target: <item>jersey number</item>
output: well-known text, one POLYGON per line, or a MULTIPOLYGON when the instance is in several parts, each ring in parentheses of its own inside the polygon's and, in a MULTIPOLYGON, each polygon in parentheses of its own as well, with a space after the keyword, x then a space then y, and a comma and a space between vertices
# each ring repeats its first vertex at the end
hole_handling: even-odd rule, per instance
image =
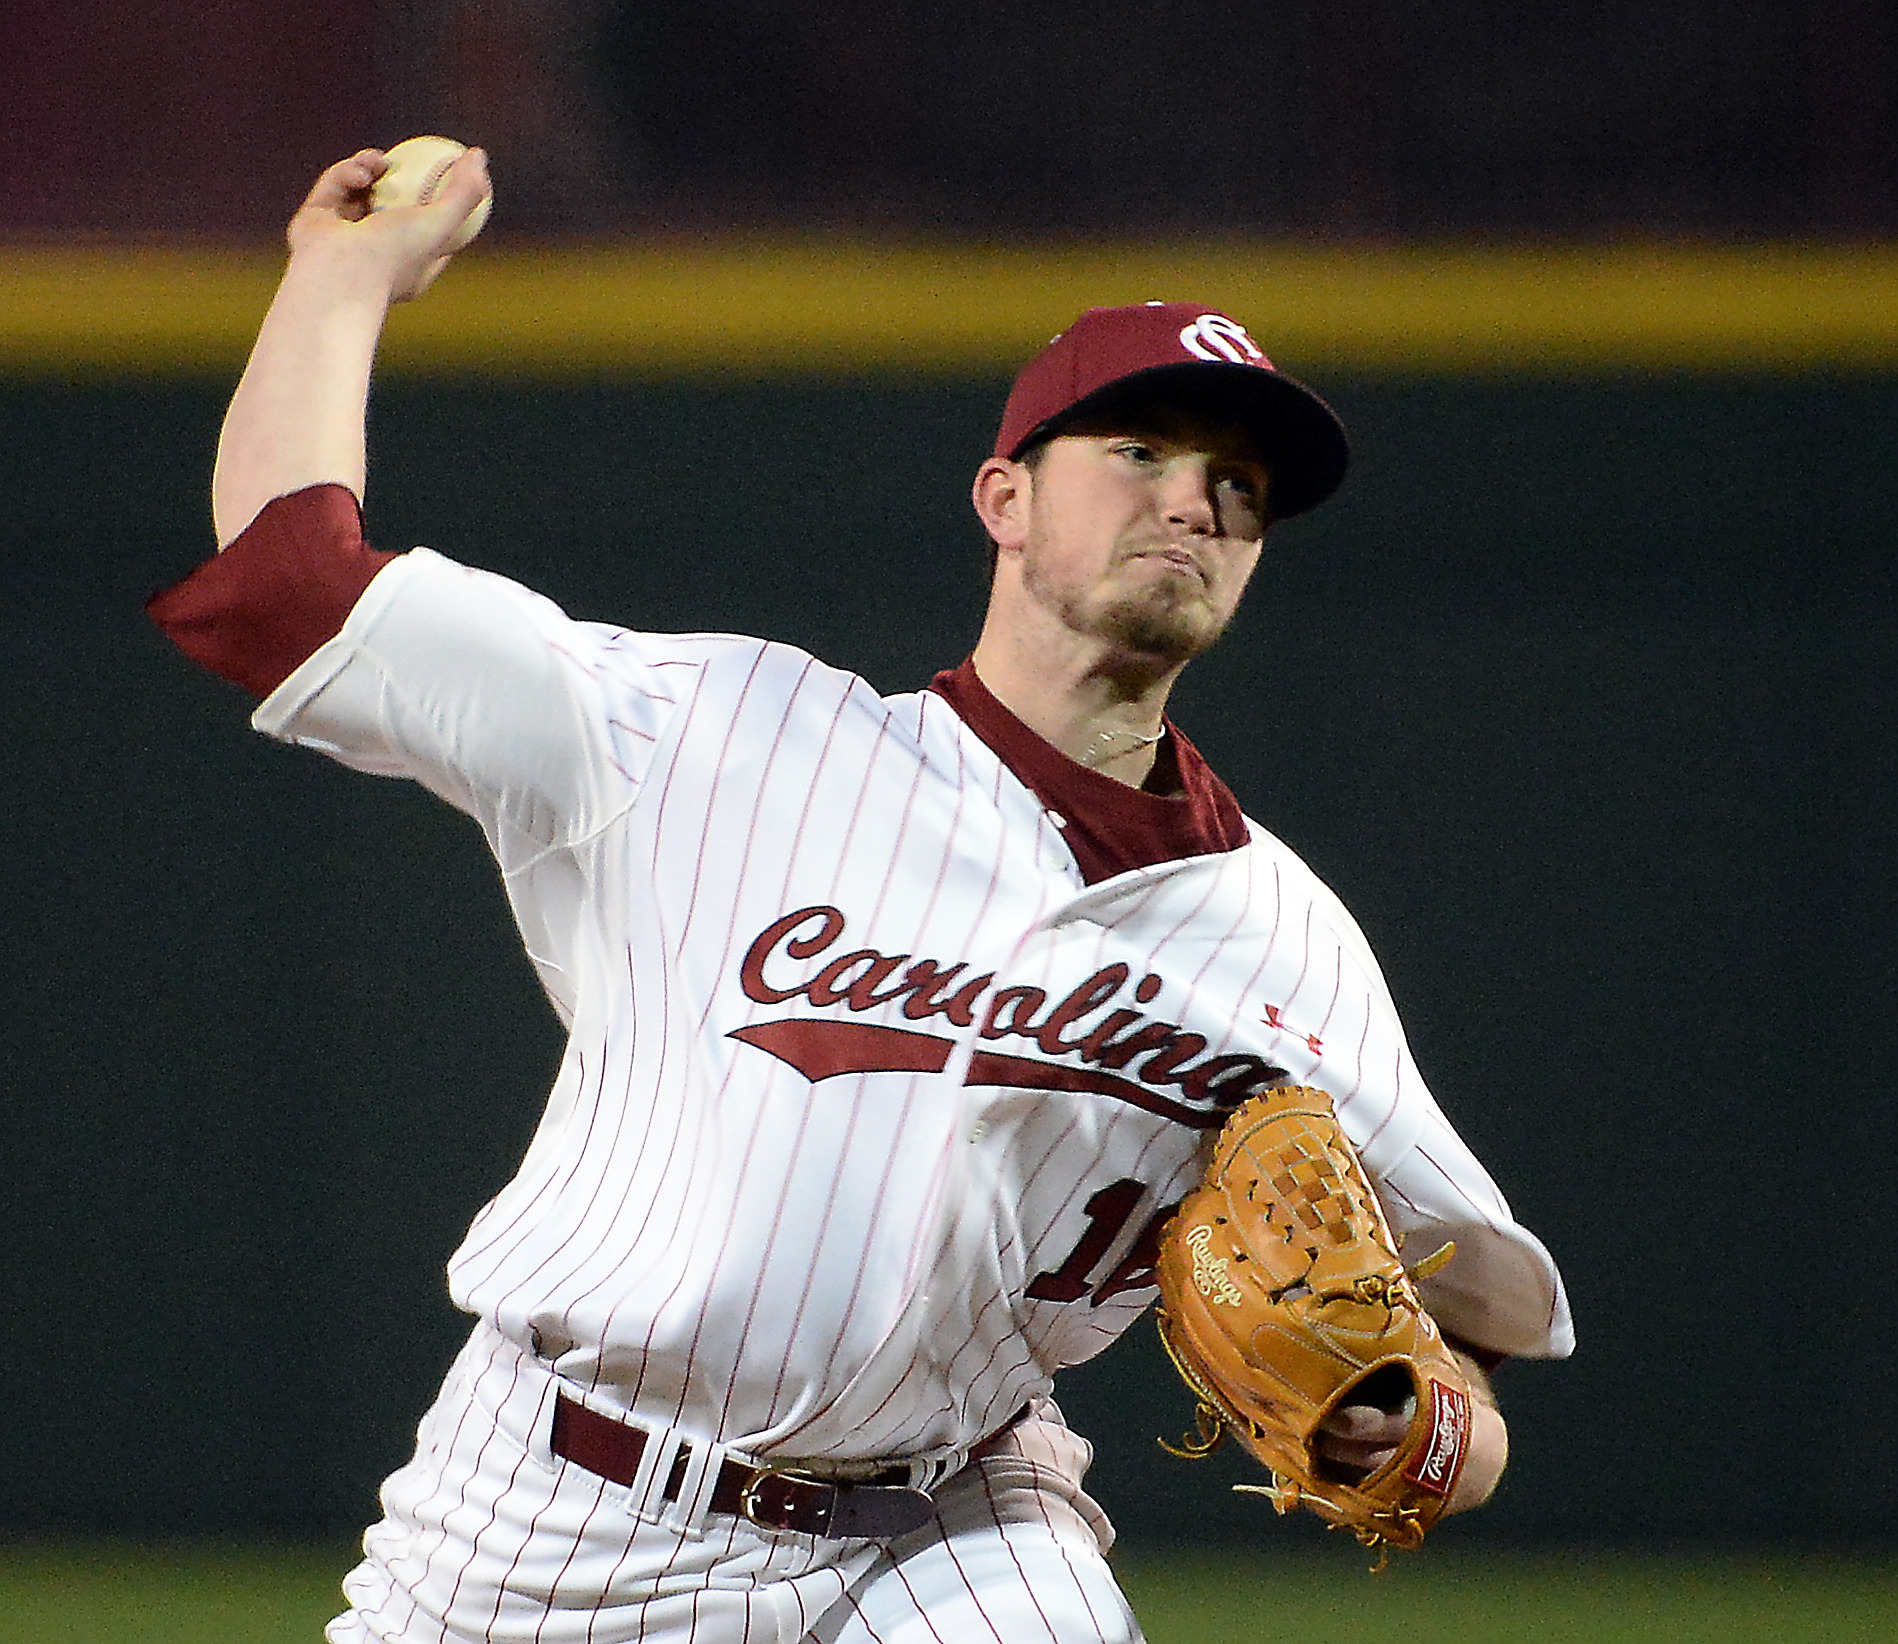
POLYGON ((1120 1234, 1148 1189, 1138 1180, 1122 1179, 1094 1193, 1083 1206, 1090 1225, 1067 1257, 1058 1268, 1038 1274, 1027 1287, 1027 1294, 1034 1299, 1068 1303, 1089 1295, 1094 1306, 1119 1293, 1153 1285, 1160 1229, 1179 1206, 1171 1204, 1154 1211, 1124 1259, 1096 1284, 1092 1279, 1094 1271, 1120 1234))

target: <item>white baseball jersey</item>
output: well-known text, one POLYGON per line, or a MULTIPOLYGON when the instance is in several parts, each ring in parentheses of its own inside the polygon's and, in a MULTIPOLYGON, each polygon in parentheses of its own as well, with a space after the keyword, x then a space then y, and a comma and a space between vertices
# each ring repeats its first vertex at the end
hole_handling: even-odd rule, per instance
POLYGON ((517 586, 416 550, 378 576, 343 630, 259 708, 258 726, 370 770, 413 776, 478 819, 492 844, 533 963, 572 1036, 562 1070, 520 1174, 479 1216, 450 1268, 455 1299, 521 1345, 555 1351, 561 1374, 765 1454, 878 1456, 964 1448, 1113 1337, 1153 1298, 1137 1248, 1154 1215, 1186 1191, 1222 1114, 1283 1073, 1330 1090, 1401 1235, 1460 1242, 1433 1300, 1450 1330, 1503 1352, 1561 1352, 1567 1326, 1552 1265, 1438 1111, 1415 1068, 1368 946, 1338 901, 1276 840, 1081 885, 1055 820, 935 693, 889 697, 790 648, 728 636, 659 637, 577 622, 517 586))
POLYGON ((1053 815, 938 693, 889 696, 786 646, 724 635, 657 636, 575 621, 519 586, 418 549, 382 570, 334 637, 262 703, 256 725, 364 770, 415 778, 478 820, 492 847, 528 951, 571 1039, 547 1108, 517 1176, 477 1217, 449 1269, 454 1300, 478 1317, 481 1364, 508 1366, 495 1396, 467 1394, 498 1423, 525 1365, 544 1367, 591 1402, 758 1458, 915 1459, 938 1479, 1050 1387, 1055 1371, 1096 1354, 1150 1304, 1154 1233, 1194 1180, 1225 1113, 1284 1076, 1330 1090, 1400 1237, 1414 1255, 1454 1238, 1458 1257, 1427 1288, 1445 1329, 1484 1348, 1542 1357, 1569 1350, 1568 1310, 1554 1265, 1441 1113, 1416 1069, 1368 944, 1336 898, 1278 841, 1254 826, 1244 848, 1158 864, 1085 885, 1053 815))

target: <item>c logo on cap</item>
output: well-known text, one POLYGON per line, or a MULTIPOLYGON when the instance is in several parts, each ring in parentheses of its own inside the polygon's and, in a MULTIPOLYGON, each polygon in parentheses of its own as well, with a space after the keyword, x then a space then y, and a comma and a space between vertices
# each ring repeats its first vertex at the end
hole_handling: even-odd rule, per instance
POLYGON ((1265 357, 1243 327, 1223 315, 1206 313, 1180 331, 1180 341, 1187 351, 1200 359, 1212 362, 1222 359, 1235 364, 1264 363, 1265 357))

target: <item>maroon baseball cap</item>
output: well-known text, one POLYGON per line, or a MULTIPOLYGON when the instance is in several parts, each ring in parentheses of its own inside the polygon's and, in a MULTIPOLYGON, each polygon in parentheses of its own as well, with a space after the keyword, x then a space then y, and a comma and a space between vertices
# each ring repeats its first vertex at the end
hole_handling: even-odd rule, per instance
POLYGON ((1017 377, 1003 413, 994 455, 1011 459, 1080 418, 1135 407, 1159 397, 1230 418, 1252 433, 1271 468, 1270 505, 1274 518, 1290 517, 1324 502, 1341 484, 1349 459, 1349 442, 1339 418, 1315 393, 1277 370, 1238 322, 1203 305, 1153 302, 1139 305, 1091 308, 1030 361, 1017 377))

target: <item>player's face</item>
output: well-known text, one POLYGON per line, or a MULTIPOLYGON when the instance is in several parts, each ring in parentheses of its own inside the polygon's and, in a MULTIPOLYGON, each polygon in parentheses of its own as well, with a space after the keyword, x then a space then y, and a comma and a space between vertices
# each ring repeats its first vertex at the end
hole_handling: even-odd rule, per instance
POLYGON ((1050 441, 1033 467, 1031 497, 1020 570, 1026 592, 1072 632, 1163 663, 1183 663, 1207 649, 1226 629, 1259 558, 1265 529, 1268 471, 1247 434, 1226 424, 1158 410, 1068 432, 1050 441))

